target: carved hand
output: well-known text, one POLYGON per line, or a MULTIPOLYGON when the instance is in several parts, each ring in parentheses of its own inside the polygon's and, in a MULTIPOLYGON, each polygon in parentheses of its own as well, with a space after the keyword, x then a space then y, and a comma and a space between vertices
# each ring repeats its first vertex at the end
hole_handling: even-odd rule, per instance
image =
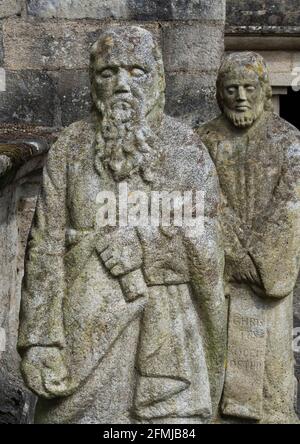
POLYGON ((66 396, 72 393, 73 391, 69 376, 61 351, 55 347, 38 347, 32 347, 27 350, 21 364, 21 371, 24 379, 28 387, 39 396, 49 399, 57 397, 66 396))
POLYGON ((8 156, 4 155, 0 155, 0 177, 4 176, 8 170, 10 170, 12 166, 12 161, 8 156))
POLYGON ((105 266, 111 273, 115 277, 127 274, 132 271, 141 267, 142 263, 142 249, 137 235, 135 229, 120 228, 104 235, 100 232, 96 246, 97 250, 105 266))
POLYGON ((238 282, 243 282, 253 289, 254 292, 260 295, 264 294, 263 293, 263 285, 261 279, 254 263, 252 259, 249 254, 245 254, 243 257, 239 257, 233 258, 226 255, 226 273, 230 280, 238 282))

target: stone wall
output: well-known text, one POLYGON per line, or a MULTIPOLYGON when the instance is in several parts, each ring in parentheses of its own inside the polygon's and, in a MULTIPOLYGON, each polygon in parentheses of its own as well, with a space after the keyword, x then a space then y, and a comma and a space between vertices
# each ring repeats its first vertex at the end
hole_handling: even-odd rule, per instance
POLYGON ((235 0, 227 0, 227 23, 229 26, 246 27, 261 28, 272 27, 274 32, 274 27, 282 27, 284 32, 286 32, 288 27, 300 27, 300 5, 299 0, 235 0))
POLYGON ((208 119, 215 115, 217 109, 214 98, 214 86, 216 73, 223 50, 223 31, 225 15, 225 0, 117 0, 109 1, 89 0, 6 0, 5 5, 0 8, 1 23, 0 54, 7 78, 7 92, 1 93, 0 108, 0 122, 23 122, 49 126, 65 126, 87 114, 90 106, 89 81, 87 72, 89 47, 96 40, 102 29, 110 23, 133 23, 140 24, 152 31, 160 42, 164 56, 167 78, 167 112, 175 116, 179 116, 194 124, 208 119))
MULTIPOLYGON (((214 117, 218 110, 215 100, 215 80, 224 44, 223 34, 225 17, 225 0, 0 0, 0 79, 6 78, 6 84, 0 83, 0 128, 11 124, 17 131, 20 125, 40 126, 41 131, 54 132, 87 115, 90 109, 90 100, 88 70, 89 49, 106 25, 122 23, 140 24, 153 32, 162 47, 167 77, 167 112, 194 125, 214 117)), ((0 234, 1 238, 0 263, 0 328, 4 329, 6 342, 5 352, 0 353, 0 423, 17 423, 28 422, 32 416, 34 401, 23 385, 18 371, 19 359, 16 350, 20 288, 23 272, 24 248, 34 209, 36 196, 39 188, 42 159, 38 159, 37 164, 27 165, 9 186, 0 190, 0 234)))

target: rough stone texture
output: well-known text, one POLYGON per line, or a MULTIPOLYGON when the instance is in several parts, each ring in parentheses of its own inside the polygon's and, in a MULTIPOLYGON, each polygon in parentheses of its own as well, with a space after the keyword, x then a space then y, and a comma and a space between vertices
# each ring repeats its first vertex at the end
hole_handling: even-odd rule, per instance
POLYGON ((21 13, 21 1, 23 0, 0 0, 0 18, 3 18, 19 14, 21 13))
POLYGON ((227 0, 226 35, 227 35, 226 44, 230 50, 234 44, 236 49, 243 49, 237 47, 238 41, 234 38, 244 37, 242 44, 247 47, 245 49, 258 51, 260 49, 266 49, 267 40, 269 37, 269 46, 270 50, 279 49, 299 49, 299 41, 298 37, 300 32, 299 20, 300 16, 300 8, 298 0, 288 0, 284 1, 278 0, 244 0, 237 2, 234 0, 227 0))
POLYGON ((89 48, 91 44, 96 38, 95 33, 98 29, 100 33, 103 25, 91 25, 86 23, 76 22, 52 22, 32 23, 21 20, 17 21, 13 20, 7 20, 4 25, 5 43, 5 64, 8 69, 19 70, 26 69, 46 69, 51 70, 64 69, 80 69, 88 66, 89 58, 89 48))
POLYGON ((59 105, 60 115, 55 116, 59 119, 57 122, 59 126, 67 126, 74 122, 86 117, 90 114, 91 106, 89 71, 82 71, 64 70, 48 74, 55 80, 56 88, 57 102, 59 105))
MULTIPOLYGON (((294 328, 300 328, 300 277, 299 275, 298 280, 295 288, 294 303, 294 328)), ((295 359, 296 363, 295 370, 296 377, 298 381, 298 397, 297 402, 298 416, 300 416, 300 350, 296 350, 295 355, 295 359)), ((300 332, 297 331, 295 336, 296 342, 296 347, 300 348, 300 332)))
POLYGON ((163 26, 163 49, 165 65, 167 71, 204 71, 208 72, 216 70, 217 64, 221 59, 224 50, 223 39, 223 30, 218 27, 208 25, 198 24, 196 25, 189 25, 167 26, 163 26), (176 57, 173 56, 176 52, 176 57))
POLYGON ((22 359, 22 373, 27 384, 39 397, 35 417, 35 423, 174 423, 208 423, 215 419, 222 390, 226 344, 226 305, 223 290, 223 253, 218 221, 219 192, 216 172, 206 149, 194 132, 182 123, 164 115, 164 94, 165 84, 162 57, 149 32, 133 26, 109 29, 92 47, 90 68, 92 81, 93 112, 88 120, 77 122, 66 129, 50 151, 43 177, 43 186, 38 202, 26 258, 18 346, 22 359), (129 212, 125 227, 115 221, 101 221, 100 214, 106 215, 99 193, 105 191, 115 194, 121 184, 128 186, 125 197, 119 196, 120 206, 137 192, 148 200, 154 190, 179 192, 196 190, 204 192, 205 224, 203 233, 200 225, 188 226, 186 219, 182 225, 161 223, 157 226, 138 216, 133 223, 129 212))
POLYGON ((101 19, 108 18, 132 20, 217 20, 223 21, 225 17, 225 6, 224 1, 220 0, 101 0, 64 0, 27 0, 28 6, 28 13, 31 15, 46 18, 57 18, 80 19, 84 18, 101 19))
POLYGON ((3 41, 3 37, 2 24, 0 24, 0 66, 1 68, 4 62, 4 54, 3 41))
POLYGON ((293 292, 299 271, 300 231, 299 205, 300 201, 300 132, 271 111, 271 91, 266 64, 261 56, 253 53, 236 53, 228 56, 220 68, 217 85, 217 99, 224 114, 199 128, 199 133, 210 152, 218 172, 223 197, 222 220, 226 259, 225 273, 227 294, 229 298, 229 322, 228 357, 222 407, 223 416, 230 416, 235 422, 248 420, 264 423, 300 423, 294 411, 295 393, 294 360, 292 351, 293 303, 293 292))
MULTIPOLYGON (((7 69, 20 70, 25 69, 50 70, 87 68, 89 64, 89 53, 91 45, 95 42, 107 24, 95 22, 91 23, 85 21, 79 22, 59 21, 31 22, 11 19, 5 21, 4 28, 5 40, 4 44, 5 50, 5 65, 7 69)), ((147 28, 151 30, 159 39, 158 25, 147 25, 147 28)))
POLYGON ((24 71, 14 71, 6 70, 6 91, 0 93, 0 122, 19 123, 31 123, 43 126, 54 126, 55 118, 55 88, 52 79, 46 73, 32 70, 24 71))
POLYGON ((227 12, 226 16, 227 24, 230 26, 269 26, 276 27, 280 26, 284 27, 291 26, 299 26, 300 18, 300 5, 298 0, 238 0, 240 1, 232 0, 227 0, 226 5, 227 12))
MULTIPOLYGON (((205 84, 209 78, 214 78, 207 75, 206 81, 202 82, 200 74, 178 73, 167 73, 166 106, 166 112, 172 116, 185 121, 192 127, 196 127, 218 115, 219 111, 215 96, 215 86, 206 86, 205 84)), ((206 74, 202 74, 203 78, 206 74)))

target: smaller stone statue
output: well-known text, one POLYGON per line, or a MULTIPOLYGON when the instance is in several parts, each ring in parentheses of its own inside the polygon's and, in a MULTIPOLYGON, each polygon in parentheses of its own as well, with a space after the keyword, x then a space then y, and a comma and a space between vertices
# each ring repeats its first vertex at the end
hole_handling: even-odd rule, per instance
POLYGON ((294 409, 295 383, 292 344, 293 312, 293 291, 300 267, 300 136, 298 130, 272 112, 272 93, 266 64, 260 55, 246 52, 232 54, 226 57, 219 71, 217 83, 217 99, 222 112, 221 116, 201 126, 199 133, 208 148, 217 169, 223 196, 222 224, 226 253, 226 291, 229 298, 229 332, 226 376, 222 407, 222 413, 234 421, 255 421, 263 423, 289 423, 298 422, 294 409))

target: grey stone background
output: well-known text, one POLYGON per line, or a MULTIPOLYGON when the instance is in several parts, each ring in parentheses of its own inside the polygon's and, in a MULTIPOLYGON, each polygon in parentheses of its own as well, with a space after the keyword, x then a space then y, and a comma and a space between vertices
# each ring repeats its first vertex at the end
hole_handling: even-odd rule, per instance
POLYGON ((88 70, 89 46, 96 40, 102 29, 110 23, 132 23, 141 24, 153 32, 160 43, 163 50, 167 79, 167 112, 176 117, 180 116, 190 123, 198 124, 214 116, 217 110, 214 98, 214 87, 216 72, 223 50, 223 35, 225 15, 224 0, 51 0, 1 0, 0 5, 0 49, 1 66, 6 69, 7 81, 7 91, 0 94, 0 122, 31 123, 49 127, 57 127, 66 126, 88 114, 90 106, 88 70))
MULTIPOLYGON (((225 0, 0 0, 0 67, 6 72, 6 91, 0 91, 0 128, 6 124, 31 124, 55 131, 88 114, 90 107, 88 68, 89 48, 106 25, 123 23, 140 24, 153 32, 162 47, 167 79, 167 97, 166 112, 194 126, 212 118, 218 113, 215 97, 215 81, 217 71, 224 48, 225 0)), ((278 33, 283 32, 300 33, 300 9, 299 0, 227 0, 227 33, 244 32, 278 33)), ((5 361, 13 364, 6 370, 16 374, 16 384, 10 384, 0 371, 0 423, 13 423, 28 422, 33 406, 31 395, 24 390, 17 374, 17 357, 13 355, 14 341, 8 338, 10 346, 5 354, 5 361)), ((19 229, 23 234, 19 243, 23 244, 27 233, 29 218, 24 226, 24 211, 31 214, 39 178, 35 176, 29 186, 33 189, 25 195, 25 205, 21 212, 19 229)), ((18 311, 18 298, 10 293, 4 310, 0 306, 0 320, 7 317, 10 310, 18 311), (15 299, 15 307, 10 306, 15 299)), ((295 326, 300 326, 300 280, 295 305, 295 326)), ((297 374, 300 379, 300 353, 297 353, 297 374)), ((11 331, 15 333, 15 325, 11 331)), ((300 397, 298 404, 300 410, 300 397)))
POLYGON ((285 32, 287 32, 287 27, 300 27, 300 7, 299 0, 227 0, 226 4, 227 10, 227 26, 246 27, 252 26, 256 28, 277 27, 283 27, 285 32))

